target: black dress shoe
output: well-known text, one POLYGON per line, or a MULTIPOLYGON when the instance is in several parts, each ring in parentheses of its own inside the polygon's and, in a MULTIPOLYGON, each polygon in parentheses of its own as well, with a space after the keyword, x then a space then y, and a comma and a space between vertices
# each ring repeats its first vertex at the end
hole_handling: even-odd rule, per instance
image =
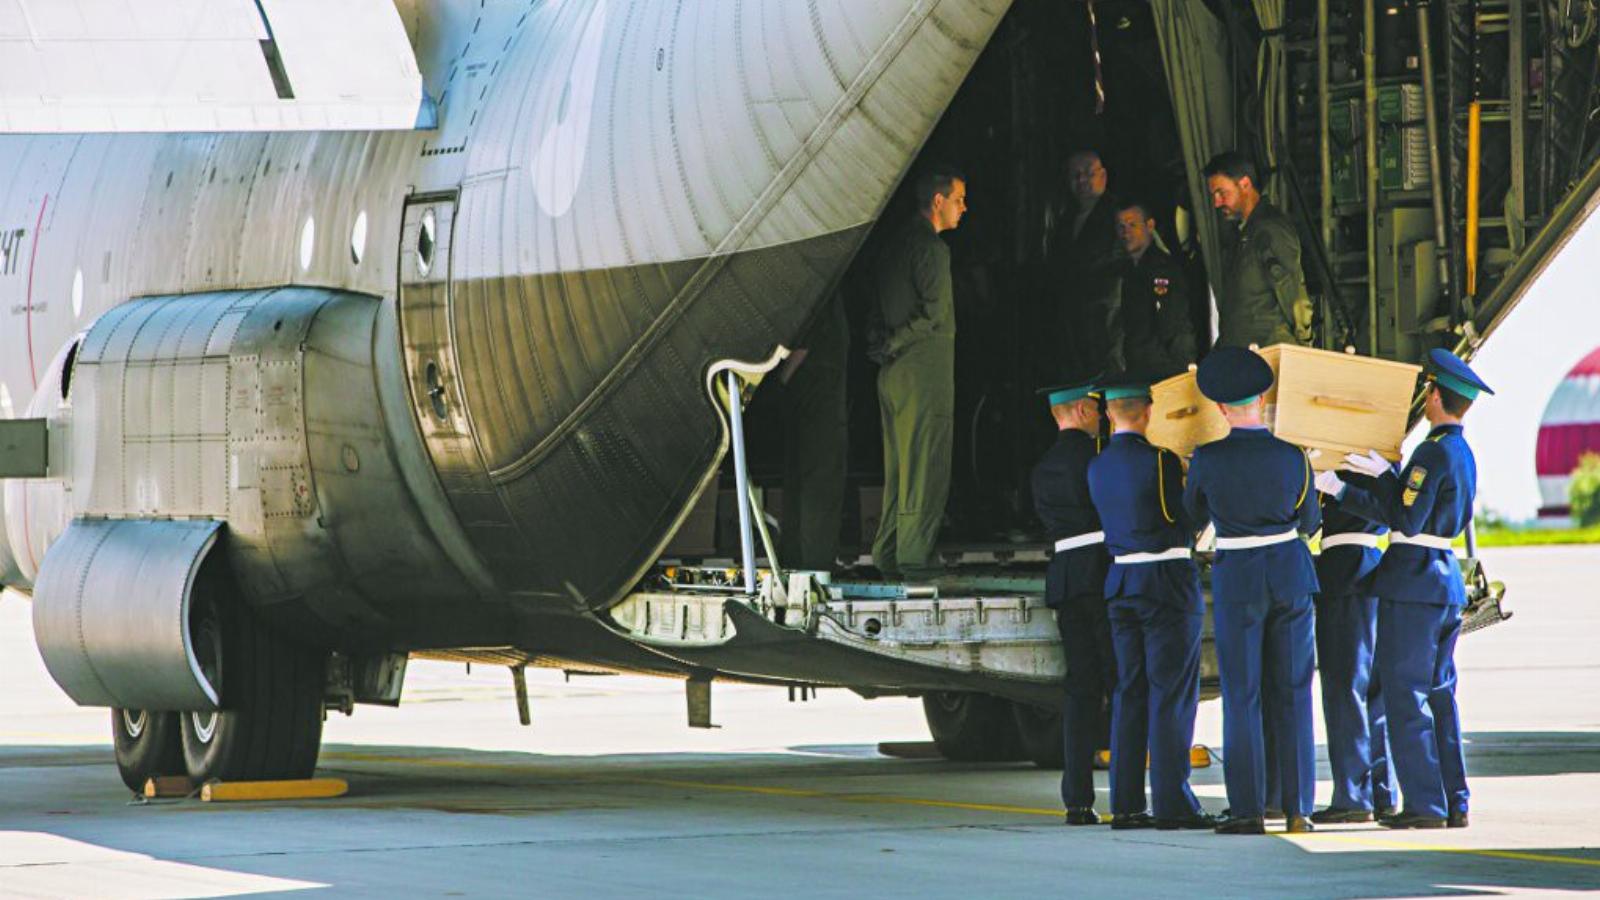
POLYGON ((1266 833, 1264 821, 1259 817, 1242 818, 1238 817, 1228 817, 1217 823, 1214 827, 1215 832, 1219 834, 1242 835, 1262 835, 1266 833))
POLYGON ((1448 828, 1467 828, 1469 825, 1469 819, 1467 811, 1462 810, 1450 812, 1447 821, 1448 828))
POLYGON ((1309 818, 1300 816, 1292 816, 1287 818, 1285 832, 1293 834, 1300 833, 1309 833, 1315 831, 1315 826, 1309 818))
POLYGON ((1155 818, 1154 827, 1159 830, 1207 830, 1215 828, 1220 820, 1212 815, 1201 812, 1197 812, 1189 815, 1173 818, 1155 818))
POLYGON ((1309 819, 1314 823, 1327 824, 1365 823, 1373 820, 1373 812, 1366 810, 1334 807, 1330 807, 1314 812, 1309 819))
POLYGON ((1435 829, 1447 827, 1447 819, 1443 817, 1430 816, 1402 811, 1400 814, 1382 819, 1378 822, 1381 826, 1393 829, 1435 829))
POLYGON ((1066 809, 1065 824, 1072 826, 1099 825, 1101 820, 1098 814, 1091 807, 1070 807, 1066 809))
POLYGON ((1126 814, 1114 814, 1112 818, 1111 827, 1114 830, 1148 829, 1154 827, 1156 821, 1146 812, 1126 814))
POLYGON ((1390 818, 1398 814, 1397 808, 1391 805, 1379 806, 1374 809, 1374 819, 1380 821, 1385 818, 1390 818))
POLYGON ((1264 818, 1270 820, 1286 819, 1286 813, 1281 809, 1269 807, 1265 809, 1264 818))

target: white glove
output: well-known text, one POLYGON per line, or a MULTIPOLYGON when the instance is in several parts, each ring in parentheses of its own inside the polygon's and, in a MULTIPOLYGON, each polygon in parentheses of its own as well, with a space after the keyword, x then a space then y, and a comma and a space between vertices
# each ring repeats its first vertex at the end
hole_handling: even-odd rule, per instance
POLYGON ((1318 491, 1331 495, 1336 499, 1343 495, 1346 485, 1332 470, 1320 472, 1316 475, 1315 484, 1318 491))
POLYGON ((1391 464, 1374 450, 1369 449, 1365 454, 1359 453, 1351 453, 1346 455, 1341 468, 1347 471, 1352 471, 1375 477, 1391 471, 1391 464))

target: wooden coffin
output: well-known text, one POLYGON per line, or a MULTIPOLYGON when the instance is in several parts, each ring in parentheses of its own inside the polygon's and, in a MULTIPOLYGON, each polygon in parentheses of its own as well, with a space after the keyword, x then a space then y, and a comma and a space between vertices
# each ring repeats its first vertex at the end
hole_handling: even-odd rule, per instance
POLYGON ((1146 436, 1151 443, 1174 451, 1186 459, 1196 447, 1228 435, 1229 427, 1215 403, 1205 398, 1198 389, 1193 368, 1152 385, 1152 413, 1146 436))
POLYGON ((1311 458, 1317 470, 1335 469, 1348 452, 1374 449, 1392 461, 1399 461, 1410 408, 1421 368, 1414 365, 1281 343, 1259 351, 1277 374, 1273 387, 1267 394, 1267 422, 1278 437, 1311 450, 1321 451, 1311 458))

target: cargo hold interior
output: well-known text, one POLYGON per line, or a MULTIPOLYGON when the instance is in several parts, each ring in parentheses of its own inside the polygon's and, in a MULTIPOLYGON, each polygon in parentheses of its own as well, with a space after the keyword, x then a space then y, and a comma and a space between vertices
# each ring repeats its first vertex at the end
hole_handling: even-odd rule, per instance
MULTIPOLYGON (((1173 209, 1186 195, 1183 164, 1151 13, 1144 2, 1098 2, 1092 30, 1085 4, 1021 1, 1013 6, 908 172, 840 284, 839 299, 849 320, 848 381, 849 454, 840 553, 844 559, 868 553, 878 518, 883 468, 875 367, 866 357, 866 323, 873 267, 884 236, 914 213, 911 186, 915 173, 934 165, 952 166, 967 176, 969 210, 958 229, 943 235, 951 249, 957 322, 956 411, 951 490, 940 547, 1039 547, 1043 540, 1027 480, 1033 465, 1053 439, 1054 428, 1036 390, 1075 368, 1057 313, 1077 298, 1051 274, 1045 251, 1050 221, 1068 201, 1065 160, 1078 149, 1095 149, 1109 172, 1109 193, 1153 204, 1163 245, 1182 251, 1190 276, 1196 333, 1207 326, 1203 263, 1196 247, 1182 248, 1172 227, 1173 209), (1099 78, 1092 48, 1099 43, 1099 78)), ((761 488, 768 517, 776 524, 783 506, 784 386, 770 378, 755 395, 746 416, 753 482, 761 488)), ((738 556, 731 458, 725 461, 715 528, 715 557, 738 556)), ((680 534, 679 549, 709 548, 711 504, 702 497, 699 537, 690 541, 693 519, 680 534)))

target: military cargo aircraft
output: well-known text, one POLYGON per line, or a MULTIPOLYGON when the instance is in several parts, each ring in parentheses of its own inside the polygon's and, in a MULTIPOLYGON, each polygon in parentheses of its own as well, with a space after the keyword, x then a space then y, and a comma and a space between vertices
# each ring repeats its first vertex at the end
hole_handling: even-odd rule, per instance
MULTIPOLYGON (((118 767, 130 787, 157 773, 232 779, 304 777, 315 764, 325 712, 398 702, 409 657, 523 667, 640 672, 685 679, 691 724, 709 724, 713 679, 923 696, 937 743, 952 757, 1059 756, 1060 729, 1049 719, 1064 661, 1039 586, 1040 541, 1029 542, 1016 474, 1042 450, 1026 361, 1034 313, 1059 290, 1040 265, 1066 153, 1098 147, 1117 190, 1152 198, 1165 241, 1199 276, 1216 265, 1219 228, 1198 173, 1213 152, 1237 146, 1261 163, 1269 193, 1297 219, 1322 345, 1410 361, 1441 344, 1471 355, 1600 197, 1594 128, 1597 14, 1593 0, 873 0, 345 0, 185 0, 164 5, 159 22, 137 5, 19 1, 0 7, 0 132, 0 583, 30 597, 43 661, 73 701, 110 708, 118 767), (938 159, 964 167, 974 212, 952 236, 963 332, 961 457, 951 558, 970 572, 955 591, 782 569, 757 501, 778 448, 755 388, 803 339, 816 310, 839 291, 854 305, 877 225, 903 214, 902 179, 938 159), (734 523, 694 555, 668 550, 675 534, 721 496, 734 523)), ((870 377, 856 358, 857 453, 852 490, 874 480, 870 377)), ((1498 619, 1497 593, 1468 559, 1478 622, 1498 619)))

